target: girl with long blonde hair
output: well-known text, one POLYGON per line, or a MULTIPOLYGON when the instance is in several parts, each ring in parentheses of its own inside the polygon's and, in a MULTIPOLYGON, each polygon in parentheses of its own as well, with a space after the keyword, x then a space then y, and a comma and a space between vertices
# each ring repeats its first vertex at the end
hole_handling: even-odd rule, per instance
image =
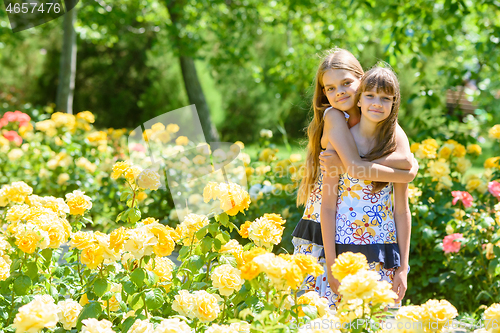
MULTIPOLYGON (((392 118, 390 130, 385 127, 377 132, 378 136, 363 139, 367 145, 377 142, 376 146, 362 159, 355 140, 349 129, 358 124, 362 118, 360 110, 357 105, 357 90, 364 72, 356 58, 348 51, 336 48, 329 51, 320 64, 316 75, 313 102, 314 116, 308 128, 309 141, 304 176, 300 185, 296 204, 305 204, 305 212, 293 233, 294 252, 313 255, 326 263, 325 274, 317 279, 311 276, 307 277, 305 283, 306 289, 313 289, 319 292, 321 296, 327 297, 331 306, 337 301, 336 296, 326 282, 330 281, 335 292, 338 284, 331 275, 330 268, 338 254, 335 247, 336 227, 336 216, 333 212, 336 208, 339 180, 339 174, 345 173, 354 179, 371 181, 370 190, 365 196, 378 197, 379 193, 389 182, 405 184, 413 180, 418 170, 418 165, 411 154, 407 137, 397 122, 397 118, 392 118), (321 149, 330 151, 334 150, 340 158, 341 163, 332 163, 332 159, 325 159, 325 166, 319 169, 321 149), (325 197, 329 198, 327 203, 321 205, 325 197), (380 135, 385 139, 379 141, 380 135)), ((338 197, 338 202, 350 199, 345 195, 338 197)), ((346 188, 346 194, 359 187, 346 188)), ((403 285, 398 287, 403 291, 407 282, 403 281, 403 285)))

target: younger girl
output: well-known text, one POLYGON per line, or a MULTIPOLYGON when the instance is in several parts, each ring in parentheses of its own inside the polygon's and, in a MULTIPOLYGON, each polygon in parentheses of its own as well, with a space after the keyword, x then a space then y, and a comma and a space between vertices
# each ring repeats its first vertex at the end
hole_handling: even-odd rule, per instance
MULTIPOLYGON (((324 180, 324 186, 334 187, 338 183, 338 191, 323 191, 321 213, 323 224, 323 238, 325 242, 325 254, 327 265, 334 262, 337 255, 348 251, 362 253, 367 257, 371 269, 376 270, 383 280, 393 283, 393 290, 398 293, 397 303, 403 298, 406 289, 411 222, 411 218, 409 210, 407 184, 399 183, 373 183, 369 181, 364 181, 343 172, 340 176, 328 175, 324 180), (391 197, 394 186, 394 214, 391 197), (335 244, 331 242, 335 238, 335 244)), ((350 129, 355 141, 360 155, 369 161, 388 154, 395 149, 395 135, 400 99, 399 83, 395 75, 389 68, 375 67, 366 73, 361 80, 356 96, 357 105, 361 111, 361 118, 359 123, 350 129)), ((327 270, 331 289, 335 294, 339 284, 327 270)), ((334 142, 340 140, 326 125, 325 130, 328 139, 334 142)), ((330 301, 338 301, 337 295, 331 295, 330 301)), ((325 281, 325 289, 329 289, 325 281)))
MULTIPOLYGON (((396 124, 395 135, 391 153, 371 162, 361 160, 354 140, 349 128, 359 122, 361 115, 354 101, 363 71, 358 61, 350 52, 340 49, 334 49, 328 53, 320 65, 316 77, 316 86, 313 101, 314 117, 308 129, 309 142, 307 155, 305 175, 301 183, 297 203, 307 205, 304 214, 293 233, 295 253, 309 254, 324 260, 325 252, 329 253, 325 270, 327 274, 337 255, 331 248, 335 242, 335 225, 330 219, 327 224, 320 217, 320 213, 323 193, 338 195, 336 185, 323 190, 323 173, 318 173, 319 160, 318 156, 321 148, 335 149, 353 177, 378 181, 389 181, 405 183, 412 181, 418 170, 418 164, 412 159, 407 138, 402 129, 396 124), (405 170, 393 169, 382 164, 396 168, 411 169, 410 171, 405 170), (334 132, 332 141, 327 136, 330 132, 334 132), (325 126, 325 135, 323 135, 323 126, 325 126)), ((329 305, 333 305, 336 297, 328 287, 326 275, 315 279, 310 275, 306 280, 306 288, 312 288, 331 301, 329 305)), ((339 195, 339 201, 345 198, 339 195)), ((336 183, 334 178, 331 184, 336 183)), ((330 281, 334 282, 330 275, 330 281)))

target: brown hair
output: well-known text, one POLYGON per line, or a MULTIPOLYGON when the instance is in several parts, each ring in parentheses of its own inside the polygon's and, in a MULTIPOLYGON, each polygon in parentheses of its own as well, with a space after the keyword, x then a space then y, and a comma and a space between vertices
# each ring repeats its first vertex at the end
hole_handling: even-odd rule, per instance
MULTIPOLYGON (((378 93, 383 92, 388 95, 394 96, 390 115, 385 119, 377 124, 377 131, 375 135, 375 145, 371 151, 362 158, 372 161, 392 153, 396 150, 396 141, 395 134, 397 123, 397 118, 401 100, 399 83, 396 75, 389 65, 384 63, 380 63, 365 73, 357 90, 355 101, 359 101, 360 97, 363 92, 371 90, 375 88, 378 93)), ((372 193, 378 192, 388 184, 387 182, 373 182, 373 186, 372 193)))
POLYGON ((297 206, 305 204, 319 175, 319 158, 321 139, 323 132, 324 119, 323 118, 324 112, 330 105, 326 96, 324 93, 323 76, 326 71, 332 69, 340 69, 352 72, 357 78, 361 78, 364 73, 359 61, 355 58, 353 54, 346 50, 338 48, 333 48, 326 53, 318 68, 315 79, 315 85, 312 105, 313 117, 307 129, 308 143, 307 153, 305 165, 305 172, 300 184, 297 197, 297 206))

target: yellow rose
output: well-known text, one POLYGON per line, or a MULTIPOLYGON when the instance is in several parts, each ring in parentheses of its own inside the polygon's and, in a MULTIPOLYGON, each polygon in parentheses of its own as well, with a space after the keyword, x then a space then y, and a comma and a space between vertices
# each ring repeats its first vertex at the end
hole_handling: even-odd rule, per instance
POLYGON ((294 262, 299 266, 303 274, 305 275, 309 274, 315 277, 316 277, 324 273, 324 270, 322 265, 318 264, 317 260, 314 256, 302 254, 294 254, 293 257, 294 262))
POLYGON ((357 273, 348 275, 341 280, 341 284, 339 288, 339 293, 347 300, 355 299, 370 300, 373 296, 379 282, 380 275, 376 272, 361 269, 357 273))
POLYGON ((160 177, 160 176, 156 171, 147 169, 141 172, 138 176, 136 182, 139 187, 143 189, 156 190, 161 186, 160 177))
POLYGON ((70 246, 76 248, 80 250, 82 250, 92 245, 94 241, 95 240, 93 234, 88 232, 79 231, 71 234, 70 246))
POLYGON ((453 156, 458 157, 460 158, 465 156, 466 152, 466 147, 460 144, 456 144, 453 150, 453 156))
POLYGON ((444 144, 440 149, 438 153, 440 159, 441 158, 447 159, 451 156, 454 146, 449 144, 444 144))
POLYGON ((427 302, 421 305, 422 310, 421 315, 421 321, 424 328, 429 329, 436 330, 434 326, 437 326, 438 330, 442 329, 446 323, 454 318, 458 315, 456 308, 447 301, 445 300, 428 300, 427 302))
POLYGON ((6 187, 6 192, 5 194, 10 201, 12 202, 19 203, 24 203, 27 196, 31 195, 33 193, 33 189, 23 181, 17 181, 19 182, 14 182, 8 187, 6 187))
POLYGON ((10 265, 11 263, 9 258, 7 257, 9 256, 4 256, 0 257, 0 281, 5 281, 10 275, 10 265))
POLYGON ((119 228, 112 231, 110 235, 110 239, 109 246, 112 250, 116 251, 120 251, 123 247, 123 245, 128 236, 128 232, 126 228, 122 227, 119 227, 119 228))
POLYGON ((279 290, 283 290, 287 289, 285 277, 287 273, 287 270, 290 265, 291 264, 281 257, 277 256, 272 253, 268 253, 257 256, 253 260, 258 266, 261 272, 264 272, 271 281, 274 286, 279 290))
POLYGON ((83 191, 76 190, 71 193, 67 193, 65 196, 66 198, 66 202, 70 209, 70 215, 83 215, 87 209, 89 211, 92 207, 91 198, 85 195, 83 191))
POLYGON ((235 268, 228 264, 225 264, 218 266, 212 271, 211 276, 212 283, 214 287, 218 289, 219 293, 224 296, 230 296, 234 292, 240 290, 244 282, 244 281, 241 277, 241 271, 235 268))
MULTIPOLYGON (((304 294, 298 298, 297 303, 298 304, 311 305, 315 307, 316 307, 319 316, 323 316, 328 313, 329 309, 328 302, 329 301, 325 298, 320 297, 318 293, 314 291, 309 291, 304 294)), ((299 316, 303 316, 305 315, 302 310, 303 309, 299 308, 299 316)))
POLYGON ((127 181, 132 182, 130 183, 134 182, 139 175, 142 171, 142 170, 139 166, 133 165, 132 165, 124 171, 123 175, 127 181))
POLYGON ((230 216, 234 216, 240 212, 243 212, 248 209, 251 202, 250 197, 247 191, 243 189, 240 185, 230 182, 229 184, 225 183, 220 183, 218 187, 218 198, 220 202, 220 208, 230 216))
POLYGON ((124 245, 124 250, 129 252, 138 260, 145 256, 151 255, 153 252, 153 246, 157 244, 158 240, 152 232, 145 228, 136 228, 138 229, 128 230, 128 237, 124 245))
POLYGON ((180 315, 191 318, 194 318, 194 313, 193 315, 192 309, 194 306, 194 299, 193 295, 188 292, 190 291, 184 290, 180 290, 178 294, 174 297, 174 300, 172 304, 172 309, 180 314, 180 315))
POLYGON ((495 125, 491 128, 489 130, 489 137, 492 138, 496 139, 500 139, 500 124, 496 124, 498 125, 495 125))
POLYGON ((10 222, 18 222, 26 219, 29 213, 29 206, 25 204, 21 204, 23 205, 15 205, 9 208, 6 215, 6 220, 10 222))
POLYGON ((420 148, 420 143, 412 143, 410 147, 411 153, 416 153, 420 148))
POLYGON ((192 311, 195 317, 199 319, 202 323, 210 322, 216 319, 220 312, 220 308, 218 304, 218 299, 214 295, 210 294, 204 290, 195 291, 192 295, 193 301, 192 299, 193 304, 192 311))
POLYGON ((482 148, 477 144, 471 144, 467 146, 467 153, 473 155, 477 155, 475 156, 481 155, 482 151, 482 148))
POLYGON ((421 318, 421 315, 423 310, 421 306, 403 306, 398 309, 398 310, 396 314, 396 319, 401 320, 406 320, 404 319, 414 322, 420 322, 421 318))
POLYGON ((77 119, 80 119, 85 121, 89 123, 93 123, 95 122, 95 118, 91 111, 83 111, 81 112, 79 112, 76 116, 77 119))
POLYGON ((268 163, 276 159, 276 154, 277 150, 276 149, 266 148, 260 153, 259 158, 259 160, 268 163))
POLYGON ((157 333, 191 333, 192 331, 190 327, 183 321, 182 321, 178 318, 170 318, 168 319, 164 319, 159 323, 154 332, 157 333))
POLYGON ((121 161, 117 162, 113 165, 112 170, 111 178, 114 179, 118 179, 125 171, 125 170, 129 168, 131 164, 130 161, 121 161))
POLYGON ((83 326, 82 327, 81 333, 114 333, 111 322, 105 319, 100 320, 100 321, 95 318, 91 318, 82 320, 82 321, 83 326))
POLYGON ((478 188, 482 185, 483 181, 479 178, 478 177, 476 178, 471 178, 467 181, 466 186, 466 190, 469 192, 471 192, 478 188))
POLYGON ((248 238, 253 241, 256 245, 260 247, 262 246, 267 248, 271 247, 272 244, 276 245, 280 243, 284 227, 267 218, 263 216, 263 217, 257 219, 252 223, 250 225, 248 229, 248 238))
POLYGON ((61 301, 57 304, 59 321, 63 324, 63 328, 66 330, 70 330, 76 326, 77 320, 80 313, 83 307, 77 302, 73 300, 69 299, 70 300, 61 301))
POLYGON ((433 160, 428 163, 429 171, 430 174, 434 181, 444 176, 450 175, 450 171, 448 163, 443 159, 436 160, 438 161, 433 160))
POLYGON ((258 276, 261 272, 260 267, 257 263, 251 261, 244 264, 240 267, 241 275, 242 278, 249 281, 253 279, 258 276))
POLYGON ((36 295, 34 300, 27 304, 20 307, 12 325, 16 330, 16 332, 38 332, 44 328, 54 328, 58 322, 58 309, 51 297, 47 295, 42 296, 40 295, 36 295))
POLYGON ((379 305, 383 307, 396 303, 394 301, 398 296, 395 292, 391 290, 392 286, 391 284, 386 281, 379 281, 379 282, 374 290, 373 297, 372 295, 371 301, 373 305, 379 305))
POLYGON ((331 267, 333 276, 339 281, 341 281, 349 275, 355 274, 359 271, 368 269, 368 264, 366 258, 363 254, 359 253, 346 252, 339 255, 335 261, 334 265, 331 267))
POLYGON ((190 245, 194 243, 198 242, 198 238, 194 234, 203 227, 208 225, 209 221, 207 217, 203 215, 192 214, 188 214, 184 219, 181 224, 177 225, 176 230, 179 238, 184 245, 190 245))
POLYGON ((146 269, 156 274, 161 282, 172 281, 172 273, 175 266, 173 262, 169 258, 165 257, 156 257, 150 260, 146 266, 146 269))
POLYGON ((36 251, 37 245, 41 249, 47 248, 50 242, 48 233, 46 231, 42 230, 35 225, 31 224, 25 224, 27 225, 22 225, 16 228, 15 235, 16 240, 15 243, 23 252, 30 254, 36 251))
POLYGON ((146 320, 137 319, 136 320, 133 325, 129 328, 128 333, 152 333, 154 329, 154 328, 153 324, 148 321, 150 320, 144 319, 146 320))
POLYGON ((495 303, 490 306, 490 307, 486 309, 484 313, 485 325, 489 332, 494 333, 499 333, 500 331, 500 303, 495 303))
POLYGON ((175 141, 176 145, 182 146, 186 146, 189 142, 189 139, 185 136, 180 136, 178 137, 177 137, 175 141))
POLYGON ((23 156, 24 154, 22 150, 18 148, 15 148, 10 151, 9 152, 7 156, 9 160, 13 162, 17 160, 23 156))
POLYGON ((179 131, 179 126, 176 124, 169 124, 168 126, 167 124, 166 130, 171 133, 175 133, 179 131))
POLYGON ((81 255, 81 262, 91 269, 96 269, 104 260, 104 254, 105 248, 101 246, 98 244, 92 243, 87 247, 82 250, 81 255))
POLYGON ((484 163, 484 168, 495 168, 499 167, 499 163, 498 162, 500 158, 500 157, 493 157, 486 159, 484 163))
POLYGON ((472 164, 468 159, 461 157, 460 157, 455 160, 456 166, 457 171, 463 174, 469 169, 471 168, 472 164))
POLYGON ((431 139, 426 139, 420 144, 419 148, 415 153, 416 157, 419 158, 425 158, 429 159, 436 158, 437 150, 439 146, 436 141, 437 140, 431 139))

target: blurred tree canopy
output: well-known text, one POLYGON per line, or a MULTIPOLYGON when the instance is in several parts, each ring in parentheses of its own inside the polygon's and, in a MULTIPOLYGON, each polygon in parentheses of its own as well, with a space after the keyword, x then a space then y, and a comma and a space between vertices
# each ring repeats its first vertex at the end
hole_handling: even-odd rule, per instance
MULTIPOLYGON (((500 40, 500 2, 492 0, 389 0, 385 1, 265 0, 183 0, 182 24, 173 25, 167 6, 170 0, 97 0, 78 3, 77 41, 78 49, 74 111, 90 110, 97 114, 98 125, 114 127, 132 127, 155 116, 189 104, 178 57, 185 53, 195 60, 202 87, 214 121, 223 140, 254 141, 262 127, 276 131, 281 122, 291 138, 304 138, 303 128, 308 124, 313 80, 322 53, 334 46, 350 50, 367 69, 380 60, 388 62, 398 73, 401 82, 403 101, 399 120, 415 141, 422 136, 440 136, 440 126, 451 121, 460 121, 463 116, 461 108, 447 105, 447 91, 457 90, 492 122, 500 122, 499 44, 500 40)), ((42 106, 55 101, 62 36, 62 26, 59 18, 39 27, 12 34, 5 11, 0 11, 0 108, 22 108, 25 103, 42 106)))

